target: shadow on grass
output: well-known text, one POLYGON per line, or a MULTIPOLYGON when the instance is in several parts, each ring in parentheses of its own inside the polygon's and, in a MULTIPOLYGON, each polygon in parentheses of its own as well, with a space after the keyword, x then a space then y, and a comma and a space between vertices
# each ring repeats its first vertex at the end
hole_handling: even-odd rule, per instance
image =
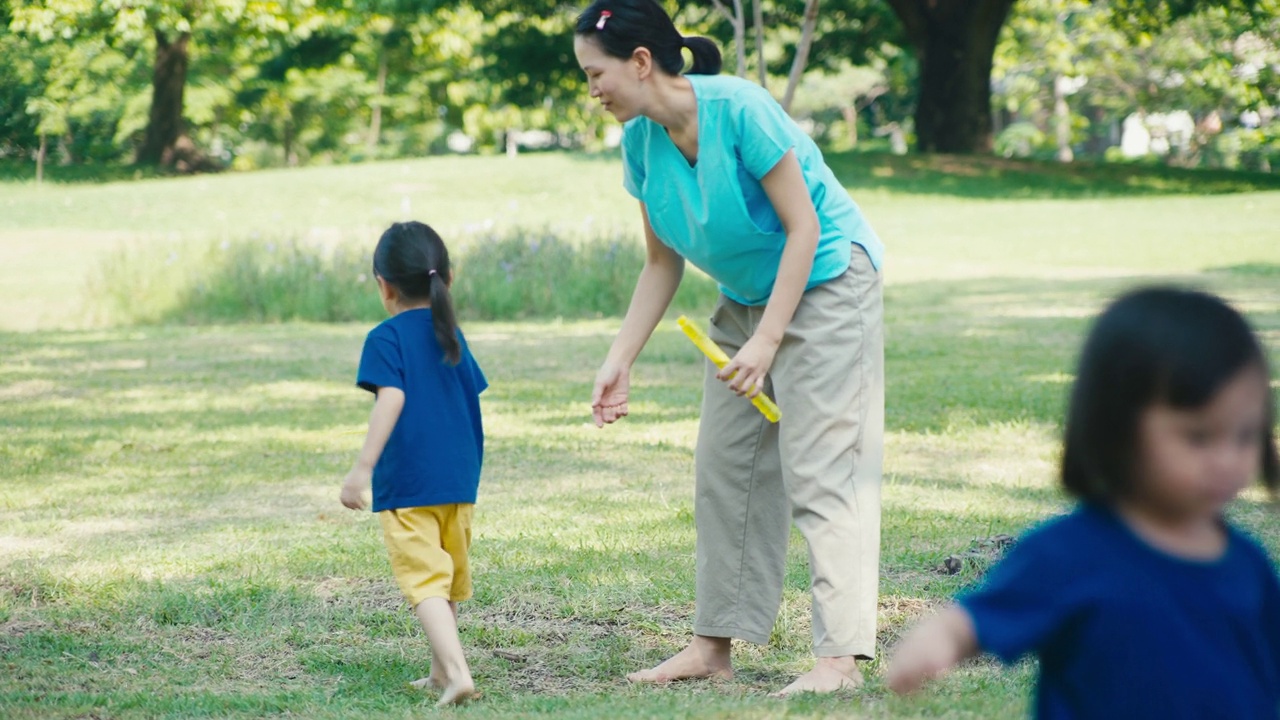
MULTIPOLYGON (((171 173, 166 173, 157 168, 115 163, 80 165, 59 165, 55 163, 44 166, 44 182, 51 184, 103 184, 112 182, 176 176, 171 173)), ((36 174, 36 163, 10 159, 0 160, 0 182, 29 182, 34 185, 36 174)))
MULTIPOLYGON (((1065 199, 1231 193, 1280 190, 1280 174, 1210 169, 1186 169, 1139 163, 1109 163, 1094 161, 1079 161, 1069 164, 974 155, 895 155, 884 150, 825 152, 825 158, 843 185, 857 198, 859 190, 880 190, 906 194, 948 196, 981 199, 1065 199)), ((575 161, 618 163, 620 152, 573 154, 575 161)))
POLYGON ((1174 168, 1150 165, 1080 162, 1065 164, 984 156, 906 155, 849 152, 826 154, 828 162, 841 182, 857 196, 857 190, 871 189, 910 194, 943 195, 967 198, 1000 199, 1060 199, 1230 193, 1280 190, 1280 174, 1255 173, 1220 170, 1174 168))
POLYGON ((1280 263, 1266 263, 1259 262, 1211 268, 1208 272, 1225 274, 1249 278, 1280 278, 1280 263))

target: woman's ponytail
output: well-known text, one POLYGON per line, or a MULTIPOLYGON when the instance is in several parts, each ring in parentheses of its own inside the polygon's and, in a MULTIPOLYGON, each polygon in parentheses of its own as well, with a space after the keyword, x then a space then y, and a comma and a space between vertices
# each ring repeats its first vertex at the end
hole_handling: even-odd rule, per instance
POLYGON ((684 36, 682 45, 690 51, 694 60, 692 66, 685 70, 685 74, 702 75, 715 75, 720 73, 722 66, 722 57, 719 49, 715 42, 707 38, 698 36, 684 36))

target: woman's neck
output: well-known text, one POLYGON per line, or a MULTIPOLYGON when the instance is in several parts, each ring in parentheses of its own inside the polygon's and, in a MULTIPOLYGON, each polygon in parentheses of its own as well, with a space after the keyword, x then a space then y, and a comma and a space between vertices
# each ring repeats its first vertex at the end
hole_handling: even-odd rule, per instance
POLYGON ((671 76, 657 73, 654 77, 653 90, 650 102, 643 114, 664 127, 673 135, 683 135, 695 128, 698 114, 696 95, 690 81, 683 76, 671 76))

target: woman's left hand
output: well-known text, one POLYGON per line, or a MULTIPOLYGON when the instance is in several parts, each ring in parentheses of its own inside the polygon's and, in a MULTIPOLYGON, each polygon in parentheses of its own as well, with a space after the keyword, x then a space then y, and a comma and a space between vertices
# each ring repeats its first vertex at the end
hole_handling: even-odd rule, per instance
POLYGON ((753 398, 762 392, 766 376, 770 369, 778 348, 777 342, 764 338, 757 334, 752 336, 717 374, 717 378, 728 383, 729 388, 739 395, 753 398))

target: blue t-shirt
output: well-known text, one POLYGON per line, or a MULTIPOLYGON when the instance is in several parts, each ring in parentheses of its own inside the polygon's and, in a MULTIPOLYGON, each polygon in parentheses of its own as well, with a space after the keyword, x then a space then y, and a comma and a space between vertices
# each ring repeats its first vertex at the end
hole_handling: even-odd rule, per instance
POLYGON ((807 287, 812 287, 843 274, 850 262, 851 242, 863 246, 875 268, 881 267, 884 246, 827 165, 813 140, 803 132, 764 88, 735 76, 686 75, 697 98, 698 152, 696 164, 692 167, 661 125, 642 115, 627 122, 623 134, 624 186, 630 194, 645 203, 651 225, 660 240, 718 282, 725 296, 745 305, 765 305, 773 289, 786 239, 780 220, 760 181, 790 150, 794 150, 819 219, 820 237, 807 287))
POLYGON ((401 414, 373 471, 373 511, 476 501, 484 444, 479 396, 489 385, 459 330, 463 356, 457 366, 448 365, 434 332, 431 309, 405 310, 370 330, 364 345, 357 377, 357 385, 374 393, 380 387, 400 388, 406 396, 401 414))
POLYGON ((1158 550, 1141 540, 1109 509, 1083 505, 1069 514, 1052 520, 1026 535, 990 573, 981 587, 958 598, 973 620, 980 648, 1009 663, 1030 652, 1039 657, 1040 669, 1036 693, 1037 718, 1197 719, 1273 719, 1280 715, 1280 582, 1263 548, 1241 532, 1227 525, 1228 547, 1220 559, 1202 562, 1178 558, 1158 550))

